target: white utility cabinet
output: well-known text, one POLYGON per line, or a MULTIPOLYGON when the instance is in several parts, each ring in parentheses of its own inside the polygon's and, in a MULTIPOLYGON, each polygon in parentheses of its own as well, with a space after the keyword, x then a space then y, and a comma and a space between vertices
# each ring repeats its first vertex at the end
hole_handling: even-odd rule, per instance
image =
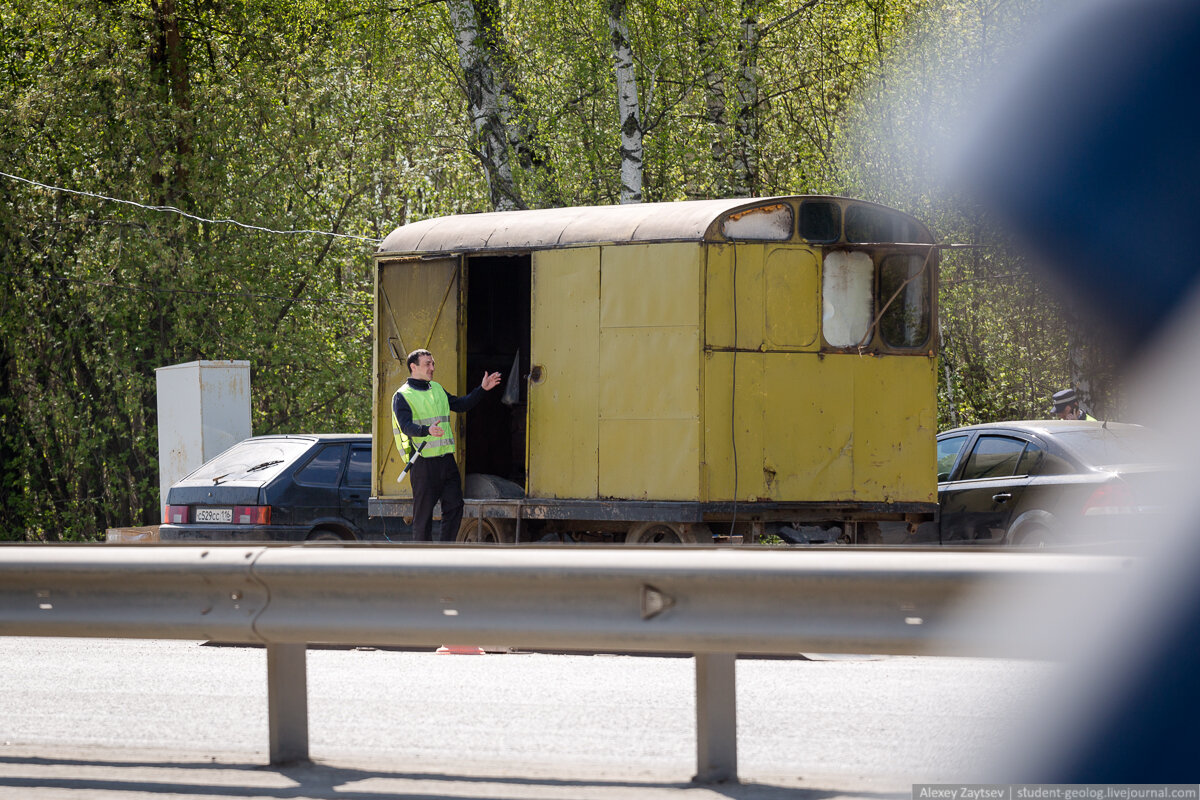
POLYGON ((251 435, 250 380, 250 361, 198 361, 156 368, 160 479, 160 515, 163 511, 169 487, 201 464, 251 435))

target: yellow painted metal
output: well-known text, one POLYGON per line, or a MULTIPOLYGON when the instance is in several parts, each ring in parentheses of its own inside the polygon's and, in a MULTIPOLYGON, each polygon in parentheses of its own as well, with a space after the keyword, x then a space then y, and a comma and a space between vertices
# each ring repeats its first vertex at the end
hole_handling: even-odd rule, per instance
POLYGON ((855 499, 879 502, 936 502, 936 471, 929 466, 935 463, 936 412, 933 400, 936 383, 934 358, 919 356, 886 356, 833 355, 825 358, 824 363, 832 365, 845 361, 852 365, 853 417, 851 424, 854 439, 853 462, 855 499))
POLYGON ((737 500, 748 500, 766 497, 763 467, 764 437, 767 433, 764 419, 763 354, 751 352, 712 352, 706 355, 704 375, 704 444, 705 484, 701 498, 706 501, 732 500, 735 496, 735 473, 737 500))
MULTIPOLYGON (((527 496, 537 498, 658 500, 905 503, 934 502, 935 377, 933 355, 822 352, 822 248, 799 242, 731 242, 694 240, 659 243, 620 241, 573 247, 531 246, 531 378, 526 419, 527 496)), ((439 362, 438 379, 457 395, 465 391, 464 356, 456 347, 465 340, 464 282, 458 256, 438 260, 382 259, 376 317, 376 495, 384 497, 407 496, 408 486, 394 484, 400 467, 391 438, 390 399, 406 373, 404 353, 428 341, 439 362)))
POLYGON ((601 262, 599 453, 599 496, 629 499, 699 500, 701 448, 700 400, 702 249, 698 243, 670 243, 604 247, 601 262))
POLYGON ((931 398, 935 379, 933 360, 927 357, 789 353, 737 353, 737 392, 730 386, 734 353, 715 353, 709 358, 706 379, 705 432, 708 500, 731 499, 734 495, 733 463, 736 443, 738 500, 901 502, 934 502, 937 490, 932 469, 936 423, 931 398), (733 397, 737 403, 734 426, 726 425, 733 397))
POLYGON ((766 248, 764 274, 765 299, 764 339, 767 349, 778 348, 814 350, 818 346, 821 296, 821 280, 816 256, 809 248, 795 247, 774 247, 766 248))
POLYGON ((764 340, 763 315, 763 265, 768 245, 742 243, 735 245, 710 245, 707 254, 706 285, 706 339, 709 346, 727 348, 735 346, 734 337, 735 325, 737 330, 736 347, 758 351, 764 340))
POLYGON ((874 355, 820 354, 821 282, 818 256, 810 247, 785 244, 710 246, 706 270, 706 337, 709 348, 704 369, 704 500, 728 500, 904 502, 934 502, 936 489, 931 468, 935 433, 933 360, 927 355, 874 355), (735 327, 738 353, 733 352, 735 327))
MULTIPOLYGON (((373 426, 373 493, 380 497, 411 497, 411 488, 407 479, 400 485, 395 479, 403 468, 403 461, 397 454, 392 433, 391 406, 392 396, 409 374, 406 364, 407 352, 423 347, 433 352, 437 365, 435 379, 453 394, 462 394, 463 354, 459 352, 462 295, 460 257, 440 259, 401 259, 381 261, 378 266, 375 317, 376 338, 373 389, 375 396, 373 426)), ((462 450, 461 420, 456 419, 456 437, 462 450)))
POLYGON ((857 491, 855 467, 855 409, 860 399, 855 386, 857 356, 828 356, 821 358, 806 354, 776 354, 765 359, 766 410, 764 423, 771 432, 762 459, 775 473, 771 496, 785 496, 793 499, 870 500, 874 497, 860 497, 857 491))
POLYGON ((810 248, 801 245, 740 243, 736 245, 711 245, 708 250, 706 288, 706 335, 709 346, 728 348, 734 346, 733 329, 737 326, 737 348, 751 350, 787 349, 792 350, 815 350, 819 345, 820 301, 820 275, 816 256, 810 248))
POLYGON ((595 498, 598 494, 598 440, 599 390, 602 380, 599 364, 600 298, 600 247, 536 251, 532 257, 532 320, 531 345, 533 370, 540 373, 540 379, 531 380, 528 393, 527 454, 528 484, 526 488, 528 496, 556 498, 595 498))

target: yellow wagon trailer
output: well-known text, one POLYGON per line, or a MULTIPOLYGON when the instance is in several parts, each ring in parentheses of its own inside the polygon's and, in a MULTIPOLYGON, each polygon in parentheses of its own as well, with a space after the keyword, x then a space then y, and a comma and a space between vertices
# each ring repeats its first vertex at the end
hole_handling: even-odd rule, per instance
POLYGON ((469 414, 454 417, 467 505, 459 541, 533 541, 549 536, 586 541, 667 542, 753 541, 772 532, 791 540, 878 541, 879 523, 910 530, 935 512, 935 349, 933 335, 937 251, 929 230, 912 217, 879 205, 840 197, 798 196, 516 211, 440 217, 402 226, 385 238, 376 255, 372 515, 411 516, 411 492, 392 435, 392 395, 407 377, 406 353, 423 346, 437 357, 439 381, 453 394, 466 394, 487 371, 502 371, 506 383, 469 414))

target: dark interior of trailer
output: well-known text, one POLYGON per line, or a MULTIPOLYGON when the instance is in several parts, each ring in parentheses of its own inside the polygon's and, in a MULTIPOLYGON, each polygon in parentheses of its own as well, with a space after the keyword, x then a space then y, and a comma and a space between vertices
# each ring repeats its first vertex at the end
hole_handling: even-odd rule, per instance
POLYGON ((530 364, 531 298, 531 255, 481 256, 468 258, 466 262, 467 307, 466 316, 466 391, 478 386, 485 372, 501 372, 503 382, 490 392, 482 403, 465 416, 466 473, 495 475, 525 486, 527 376, 530 364), (518 362, 517 372, 513 374, 514 357, 518 362))

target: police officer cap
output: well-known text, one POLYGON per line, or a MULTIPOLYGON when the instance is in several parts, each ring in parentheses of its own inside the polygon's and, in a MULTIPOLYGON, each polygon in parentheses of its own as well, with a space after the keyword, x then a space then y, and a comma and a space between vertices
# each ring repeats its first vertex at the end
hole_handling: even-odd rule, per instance
POLYGON ((1064 409, 1069 405, 1078 401, 1075 389, 1066 389, 1055 393, 1052 397, 1053 403, 1053 411, 1056 413, 1064 409))

